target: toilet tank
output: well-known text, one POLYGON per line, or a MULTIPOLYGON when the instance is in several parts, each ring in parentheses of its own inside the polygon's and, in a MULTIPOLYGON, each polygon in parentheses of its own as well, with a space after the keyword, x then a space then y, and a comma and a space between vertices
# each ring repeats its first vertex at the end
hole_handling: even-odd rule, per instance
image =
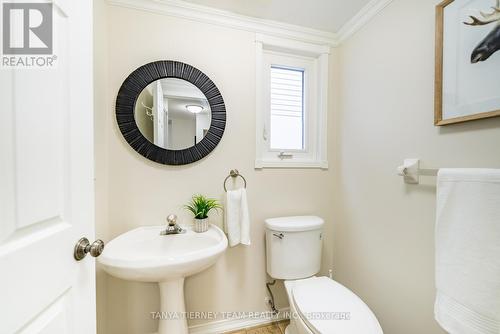
POLYGON ((322 218, 314 216, 297 216, 293 217, 286 217, 265 219, 266 237, 266 248, 267 272, 272 278, 289 280, 306 278, 314 275, 319 272, 321 263, 322 239, 323 228, 324 222, 322 218))

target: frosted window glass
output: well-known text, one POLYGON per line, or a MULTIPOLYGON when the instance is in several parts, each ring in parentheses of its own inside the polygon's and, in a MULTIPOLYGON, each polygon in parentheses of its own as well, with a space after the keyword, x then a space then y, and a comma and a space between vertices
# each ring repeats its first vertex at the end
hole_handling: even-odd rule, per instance
POLYGON ((273 66, 271 68, 271 96, 270 143, 271 149, 300 150, 304 150, 304 71, 300 70, 273 66))

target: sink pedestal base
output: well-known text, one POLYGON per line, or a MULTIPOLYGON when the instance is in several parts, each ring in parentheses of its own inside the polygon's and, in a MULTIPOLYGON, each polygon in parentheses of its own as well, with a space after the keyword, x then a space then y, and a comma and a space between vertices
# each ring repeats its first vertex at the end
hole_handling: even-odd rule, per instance
POLYGON ((159 327, 158 334, 188 334, 187 320, 185 316, 184 285, 184 278, 159 283, 160 291, 161 311, 162 317, 159 321, 159 327))

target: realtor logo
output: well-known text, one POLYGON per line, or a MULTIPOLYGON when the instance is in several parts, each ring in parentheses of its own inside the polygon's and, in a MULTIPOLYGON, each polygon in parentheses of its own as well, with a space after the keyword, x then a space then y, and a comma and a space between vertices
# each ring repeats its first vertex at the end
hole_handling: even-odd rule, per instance
POLYGON ((3 3, 3 22, 2 26, 3 38, 3 55, 43 55, 52 54, 53 50, 53 18, 52 3, 3 3))
POLYGON ((44 2, 23 3, 3 1, 2 6, 2 21, 1 25, 2 45, 2 51, 0 68, 26 68, 55 67, 57 56, 53 54, 54 47, 53 42, 53 4, 44 2))

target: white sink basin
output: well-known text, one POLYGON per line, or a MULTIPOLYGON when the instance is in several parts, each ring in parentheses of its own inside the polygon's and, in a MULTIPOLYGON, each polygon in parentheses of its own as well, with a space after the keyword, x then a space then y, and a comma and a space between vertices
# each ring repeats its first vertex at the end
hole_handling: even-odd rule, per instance
POLYGON ((138 228, 125 233, 110 241, 106 246, 104 251, 98 259, 108 273, 116 277, 127 280, 146 282, 160 282, 189 276, 204 270, 214 264, 227 247, 227 239, 223 232, 217 227, 213 225, 206 233, 196 233, 188 226, 180 226, 187 231, 183 234, 165 235, 160 235, 161 231, 165 230, 165 226, 151 226, 138 228))
POLYGON ((108 274, 122 279, 143 282, 158 282, 160 286, 161 308, 162 314, 173 314, 177 312, 180 316, 160 320, 159 334, 169 333, 184 334, 188 333, 186 320, 183 316, 185 311, 183 290, 185 277, 201 272, 214 264, 227 247, 228 243, 226 236, 218 227, 212 225, 206 233, 195 233, 190 226, 180 225, 186 232, 182 234, 160 235, 161 231, 165 230, 166 226, 141 227, 122 234, 108 243, 98 260, 108 274))

